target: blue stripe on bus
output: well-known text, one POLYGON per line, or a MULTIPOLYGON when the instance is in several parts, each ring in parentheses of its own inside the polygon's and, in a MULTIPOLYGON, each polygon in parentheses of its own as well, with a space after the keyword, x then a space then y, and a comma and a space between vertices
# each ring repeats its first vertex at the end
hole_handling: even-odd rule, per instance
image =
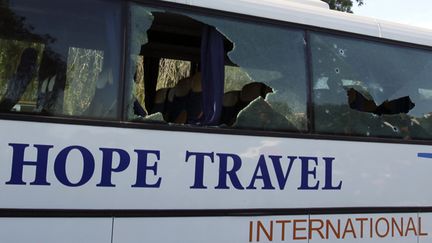
POLYGON ((425 158, 432 158, 432 153, 418 153, 418 157, 425 158))

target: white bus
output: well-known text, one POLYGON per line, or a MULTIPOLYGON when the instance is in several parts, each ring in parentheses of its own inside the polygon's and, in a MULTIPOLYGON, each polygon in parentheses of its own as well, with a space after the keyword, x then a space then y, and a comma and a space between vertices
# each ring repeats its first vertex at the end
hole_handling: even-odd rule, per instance
POLYGON ((432 242, 432 116, 432 31, 331 11, 324 2, 309 0, 44 0, 2 0, 0 11, 0 243, 51 243, 222 242, 235 243, 258 242, 432 242))

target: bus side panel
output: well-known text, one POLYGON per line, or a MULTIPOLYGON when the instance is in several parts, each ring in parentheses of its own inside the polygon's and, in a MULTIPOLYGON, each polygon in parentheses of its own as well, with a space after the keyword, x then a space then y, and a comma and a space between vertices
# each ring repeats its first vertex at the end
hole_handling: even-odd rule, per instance
POLYGON ((220 242, 235 243, 258 242, 309 242, 313 243, 334 242, 344 242, 351 243, 355 242, 368 243, 382 242, 405 243, 430 242, 432 239, 430 235, 432 231, 429 226, 431 222, 429 217, 418 217, 417 213, 409 213, 397 214, 390 213, 386 214, 352 214, 330 215, 298 215, 246 217, 210 217, 180 218, 116 218, 114 223, 113 238, 113 243, 129 243, 142 241, 149 242, 165 242, 169 243, 180 242, 220 242))
POLYGON ((0 205, 4 209, 135 209, 139 210, 162 209, 242 209, 311 208, 416 207, 432 207, 432 196, 430 192, 432 164, 430 146, 303 139, 261 137, 136 129, 7 121, 1 121, 0 132, 0 190, 3 196, 0 205))
POLYGON ((111 243, 112 218, 0 218, 0 242, 17 243, 75 243, 79 242, 86 243, 111 243))

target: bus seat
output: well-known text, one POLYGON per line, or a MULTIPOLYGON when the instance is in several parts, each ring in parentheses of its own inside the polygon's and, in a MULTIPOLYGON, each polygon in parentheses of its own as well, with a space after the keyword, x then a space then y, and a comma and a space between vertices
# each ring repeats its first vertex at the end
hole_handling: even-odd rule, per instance
POLYGON ((134 114, 140 116, 140 117, 144 117, 146 116, 146 112, 144 108, 141 105, 137 99, 135 99, 133 103, 133 108, 134 114))
POLYGON ((46 48, 42 54, 41 62, 39 67, 38 78, 38 89, 37 106, 36 110, 43 113, 48 114, 63 114, 64 102, 64 91, 65 91, 67 76, 66 78, 67 68, 67 63, 62 59, 61 55, 55 52, 48 48, 46 48))
POLYGON ((44 111, 45 112, 46 111, 46 107, 50 107, 52 106, 47 104, 51 101, 52 101, 51 97, 53 92, 54 87, 56 78, 56 75, 55 75, 51 77, 47 77, 47 78, 43 80, 39 80, 40 84, 38 90, 37 106, 36 111, 40 112, 44 111))
MULTIPOLYGON (((117 98, 117 87, 114 83, 113 76, 113 72, 111 68, 108 67, 103 69, 99 75, 94 95, 90 104, 84 113, 85 114, 91 117, 113 117, 116 110, 117 98)), ((138 115, 145 115, 146 113, 145 109, 140 106, 139 102, 136 99, 134 102, 134 106, 137 110, 138 115)))
POLYGON ((177 85, 172 89, 172 93, 170 92, 168 96, 170 101, 169 104, 169 110, 167 113, 167 121, 170 122, 185 124, 187 120, 187 106, 189 93, 191 89, 191 83, 192 83, 190 78, 185 78, 178 81, 177 85))
POLYGON ((201 74, 202 73, 198 72, 196 73, 191 77, 192 87, 192 91, 197 92, 202 92, 202 87, 201 74))
POLYGON ((188 118, 187 119, 189 124, 198 124, 203 115, 202 98, 203 100, 202 93, 202 88, 201 77, 200 73, 196 73, 191 79, 192 79, 192 85, 191 90, 189 96, 187 107, 188 118))
POLYGON ((174 88, 175 92, 175 97, 184 97, 188 95, 192 87, 192 79, 188 77, 189 78, 186 78, 179 80, 177 84, 174 88))
POLYGON ((229 126, 233 125, 236 120, 237 115, 241 108, 240 107, 239 98, 240 100, 240 92, 242 91, 230 91, 226 93, 225 92, 223 99, 222 114, 221 119, 221 123, 229 126))
POLYGON ((35 75, 37 67, 37 59, 38 55, 36 50, 33 48, 26 48, 21 55, 20 61, 17 68, 16 73, 8 80, 7 85, 7 89, 4 95, 0 101, 0 111, 10 111, 17 103, 20 100, 26 89, 35 75))
POLYGON ((151 114, 160 112, 160 113, 164 114, 166 109, 166 105, 168 104, 167 99, 170 88, 163 88, 156 91, 155 98, 152 110, 150 113, 151 114))
POLYGON ((242 89, 240 95, 240 100, 244 105, 245 106, 249 104, 250 102, 254 100, 260 96, 261 96, 264 100, 268 92, 269 93, 273 92, 273 90, 268 86, 262 83, 258 82, 251 82, 253 83, 246 84, 242 89))

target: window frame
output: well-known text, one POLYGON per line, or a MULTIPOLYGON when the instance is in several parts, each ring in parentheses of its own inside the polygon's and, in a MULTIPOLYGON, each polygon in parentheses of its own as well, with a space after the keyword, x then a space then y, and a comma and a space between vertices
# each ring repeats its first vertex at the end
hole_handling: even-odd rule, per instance
MULTIPOLYGON (((123 85, 123 71, 125 55, 124 50, 125 45, 124 40, 124 36, 126 32, 125 28, 127 24, 124 20, 126 8, 127 6, 125 1, 109 0, 94 0, 92 3, 98 4, 102 6, 106 6, 106 4, 115 4, 121 8, 112 8, 109 5, 108 9, 113 9, 118 11, 120 23, 116 29, 121 35, 115 43, 117 48, 119 66, 117 70, 117 77, 114 77, 114 86, 117 100, 113 106, 112 106, 115 111, 112 116, 103 117, 99 117, 88 115, 67 115, 65 112, 56 114, 46 114, 33 111, 16 112, 8 111, 0 111, 0 119, 6 119, 12 115, 25 118, 26 117, 34 117, 36 122, 41 117, 46 117, 63 119, 73 119, 103 121, 121 121, 122 109, 122 97, 123 93, 122 89, 123 85)), ((18 35, 18 38, 5 38, 7 39, 28 42, 28 40, 18 35)), ((72 44, 67 46, 69 51, 73 48, 91 50, 87 48, 77 47, 72 44)), ((28 8, 26 11, 34 12, 34 8, 28 8)), ((37 17, 45 17, 45 15, 39 13, 37 17)), ((66 56, 65 62, 67 66, 68 56, 66 56)), ((0 6, 0 8, 8 9, 8 7, 0 6)), ((90 49, 96 51, 98 49, 90 49)), ((45 22, 48 19, 44 19, 45 22)), ((39 42, 43 44, 45 42, 39 42)), ((52 11, 47 13, 51 13, 52 11)), ((30 22, 29 26, 31 26, 30 22)))

